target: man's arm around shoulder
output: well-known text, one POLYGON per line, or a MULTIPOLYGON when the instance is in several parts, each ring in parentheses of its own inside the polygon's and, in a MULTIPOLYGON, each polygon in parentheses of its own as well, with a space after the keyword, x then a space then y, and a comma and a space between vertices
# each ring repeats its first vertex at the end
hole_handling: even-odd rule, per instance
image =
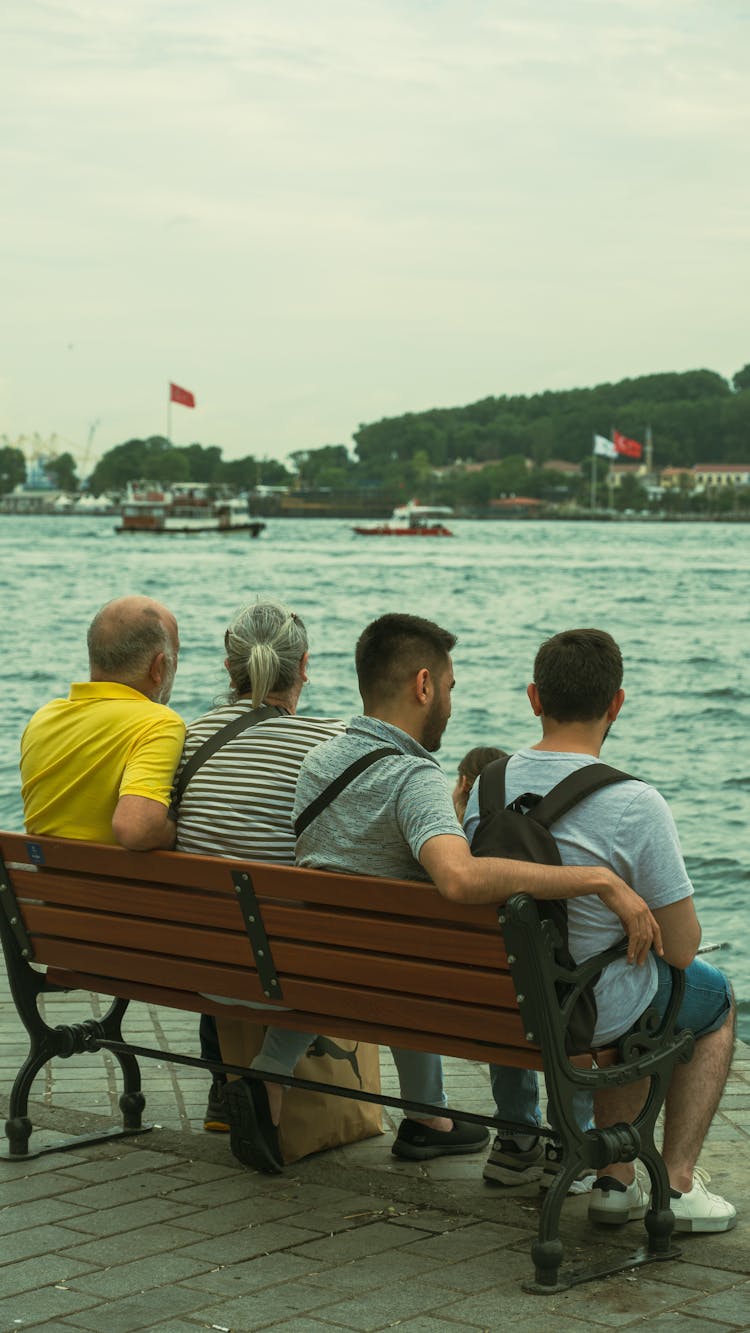
POLYGON ((492 857, 473 857, 464 836, 445 834, 428 839, 420 849, 419 860, 440 892, 450 900, 467 903, 502 903, 515 893, 526 893, 538 899, 563 899, 594 894, 619 918, 628 936, 628 961, 643 965, 652 946, 660 956, 663 952, 659 924, 645 902, 621 879, 605 866, 552 866, 492 857))

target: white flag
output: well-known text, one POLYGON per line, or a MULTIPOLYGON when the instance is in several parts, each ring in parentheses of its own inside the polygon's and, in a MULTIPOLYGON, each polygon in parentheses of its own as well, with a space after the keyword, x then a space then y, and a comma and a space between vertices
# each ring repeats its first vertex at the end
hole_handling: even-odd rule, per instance
POLYGON ((613 442, 607 438, 597 434, 594 434, 594 445, 593 454, 612 459, 617 458, 617 451, 613 442))

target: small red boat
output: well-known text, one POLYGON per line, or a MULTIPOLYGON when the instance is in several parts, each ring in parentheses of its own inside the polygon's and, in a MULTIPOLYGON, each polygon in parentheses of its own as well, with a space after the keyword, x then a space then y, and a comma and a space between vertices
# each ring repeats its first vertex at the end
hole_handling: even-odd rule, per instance
POLYGON ((453 533, 442 520, 452 517, 453 510, 446 506, 422 506, 415 500, 395 509, 390 519, 378 525, 365 527, 356 526, 352 529, 356 534, 368 536, 407 536, 430 537, 451 537, 453 533))

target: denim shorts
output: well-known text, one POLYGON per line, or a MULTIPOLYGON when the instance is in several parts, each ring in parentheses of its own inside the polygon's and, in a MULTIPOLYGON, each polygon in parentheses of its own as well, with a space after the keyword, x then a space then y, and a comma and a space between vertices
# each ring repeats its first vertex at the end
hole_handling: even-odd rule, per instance
MULTIPOLYGON (((695 958, 685 971, 685 990, 682 1003, 677 1017, 676 1030, 691 1029, 697 1038, 710 1034, 723 1026, 732 1005, 732 987, 724 973, 699 958, 695 958)), ((655 1008, 663 1017, 671 992, 671 974, 668 964, 661 958, 657 957, 658 980, 657 989, 649 1008, 655 1008)))

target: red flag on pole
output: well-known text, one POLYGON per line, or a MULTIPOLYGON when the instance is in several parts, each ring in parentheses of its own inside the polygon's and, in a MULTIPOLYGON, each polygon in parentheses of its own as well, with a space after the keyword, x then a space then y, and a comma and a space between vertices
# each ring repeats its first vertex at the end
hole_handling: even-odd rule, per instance
POLYGON ((634 459, 640 459, 642 456, 642 445, 638 442, 625 436, 614 429, 612 435, 612 441, 615 450, 618 455, 634 459))
POLYGON ((195 397, 193 393, 173 383, 170 383, 170 401, 183 405, 190 408, 195 408, 195 397))

